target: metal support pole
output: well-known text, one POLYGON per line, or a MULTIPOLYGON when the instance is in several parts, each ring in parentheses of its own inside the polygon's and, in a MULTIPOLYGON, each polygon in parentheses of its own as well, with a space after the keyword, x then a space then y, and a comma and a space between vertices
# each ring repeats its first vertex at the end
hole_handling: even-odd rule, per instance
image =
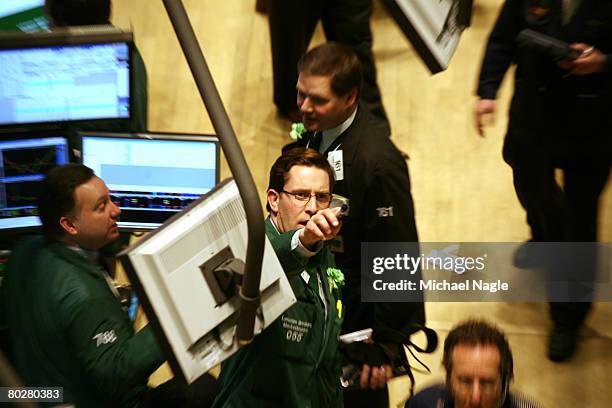
POLYGON ((238 340, 241 345, 252 341, 256 311, 260 303, 260 297, 259 288, 264 247, 264 239, 265 233, 262 207, 255 184, 220 97, 207 64, 181 0, 162 0, 188 63, 203 101, 207 110, 228 162, 231 171, 235 179, 245 210, 248 229, 248 239, 245 272, 242 287, 240 293, 241 303, 236 334, 238 340))

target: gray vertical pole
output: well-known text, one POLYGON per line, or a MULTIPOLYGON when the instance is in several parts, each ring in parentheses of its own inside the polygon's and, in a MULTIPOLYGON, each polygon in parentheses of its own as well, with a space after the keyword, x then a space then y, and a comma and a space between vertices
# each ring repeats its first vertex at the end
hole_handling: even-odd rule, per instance
POLYGON ((242 345, 252 341, 255 319, 255 314, 260 302, 259 288, 264 247, 264 239, 265 233, 262 207, 255 184, 210 72, 181 0, 163 0, 166 9, 198 88, 224 152, 240 193, 246 214, 248 230, 248 239, 245 272, 240 293, 241 303, 236 334, 238 340, 242 345))

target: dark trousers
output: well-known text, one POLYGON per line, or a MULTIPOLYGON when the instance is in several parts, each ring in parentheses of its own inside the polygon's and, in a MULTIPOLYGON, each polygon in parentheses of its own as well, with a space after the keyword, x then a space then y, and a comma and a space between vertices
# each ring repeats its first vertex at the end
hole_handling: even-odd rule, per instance
POLYGON ((191 384, 188 385, 176 379, 169 380, 155 388, 150 388, 145 394, 139 406, 142 408, 161 408, 169 407, 192 408, 204 408, 212 406, 214 400, 218 391, 218 387, 217 380, 209 374, 205 374, 191 384))
POLYGON ((377 390, 363 389, 351 389, 343 391, 344 406, 347 408, 358 408, 362 407, 367 408, 389 408, 388 389, 386 386, 385 388, 377 390))
MULTIPOLYGON (((509 128, 504 147, 504 158, 513 170, 514 185, 519 201, 526 211, 534 242, 597 242, 598 209, 599 199, 609 177, 612 160, 612 121, 608 111, 612 102, 609 97, 593 98, 577 98, 526 90, 517 86, 512 103, 509 128), (563 182, 561 187, 555 179, 555 169, 563 170, 563 182)), ((577 330, 583 322, 591 306, 589 302, 567 302, 550 304, 552 320, 557 327, 569 330, 577 330)), ((596 252, 580 254, 591 259, 581 259, 582 270, 581 275, 586 280, 594 276, 596 268, 596 252)))
POLYGON ((370 27, 370 19, 372 12, 372 0, 269 0, 268 11, 272 53, 274 93, 274 101, 280 112, 287 112, 296 108, 297 63, 299 59, 307 50, 313 35, 317 22, 321 20, 327 40, 337 42, 351 47, 357 55, 363 67, 364 82, 360 100, 386 130, 390 135, 390 128, 377 83, 375 65, 372 50, 372 35, 370 27))
MULTIPOLYGON (((610 160, 596 160, 592 162, 584 162, 579 166, 570 166, 563 168, 563 189, 558 185, 554 177, 554 168, 547 167, 536 161, 528 164, 513 166, 514 183, 517 195, 529 218, 534 241, 551 242, 595 242, 597 235, 597 219, 599 198, 608 178, 610 167, 610 160)), ((566 302, 564 303, 551 303, 551 316, 555 325, 570 330, 577 330, 585 319, 591 304, 587 302, 574 303, 566 302)), ((595 274, 596 265, 584 259, 581 263, 581 274, 583 279, 595 274)))

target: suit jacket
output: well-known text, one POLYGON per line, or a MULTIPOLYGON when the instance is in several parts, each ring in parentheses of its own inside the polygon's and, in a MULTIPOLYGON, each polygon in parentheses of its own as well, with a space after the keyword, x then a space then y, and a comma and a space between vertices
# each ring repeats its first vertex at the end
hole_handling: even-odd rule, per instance
POLYGON ((481 98, 494 99, 506 71, 512 62, 517 65, 516 80, 524 83, 533 88, 546 88, 566 95, 599 95, 612 93, 612 2, 605 0, 581 0, 571 19, 564 25, 562 18, 562 0, 506 0, 490 35, 482 65, 477 93, 481 98), (533 47, 519 47, 516 40, 519 32, 524 29, 530 29, 569 43, 584 43, 594 46, 607 56, 607 60, 604 72, 581 76, 567 75, 567 71, 560 68, 554 60, 543 52, 533 47))
POLYGON ((516 64, 515 88, 510 110, 508 131, 504 146, 504 159, 511 165, 523 161, 551 161, 558 165, 576 158, 591 160, 595 157, 606 161, 612 153, 612 117, 609 113, 609 108, 612 103, 612 2, 608 0, 581 0, 570 20, 564 24, 562 17, 562 0, 506 0, 490 35, 482 65, 477 93, 481 98, 494 99, 503 77, 512 62, 516 64), (569 43, 584 43, 594 46, 606 56, 605 71, 586 75, 573 75, 558 66, 557 62, 544 52, 533 47, 519 47, 516 40, 519 32, 524 29, 530 29, 569 43))
MULTIPOLYGON (((416 394, 407 401, 404 408, 454 408, 454 401, 446 384, 437 384, 424 389, 416 394)), ((509 392, 502 403, 502 408, 538 408, 540 405, 534 401, 520 394, 509 392)))
MULTIPOLYGON (((386 134, 377 127, 370 114, 363 106, 359 104, 356 116, 348 129, 324 152, 325 157, 332 150, 342 150, 344 179, 335 182, 334 193, 350 199, 350 213, 344 220, 340 233, 343 250, 336 252, 336 263, 345 272, 346 284, 342 294, 346 312, 343 324, 344 333, 371 327, 377 340, 399 343, 407 339, 408 335, 419 329, 415 326, 424 324, 425 317, 423 303, 361 303, 361 242, 418 242, 408 168, 405 159, 386 134)), ((313 135, 307 132, 296 144, 307 147, 313 135)))

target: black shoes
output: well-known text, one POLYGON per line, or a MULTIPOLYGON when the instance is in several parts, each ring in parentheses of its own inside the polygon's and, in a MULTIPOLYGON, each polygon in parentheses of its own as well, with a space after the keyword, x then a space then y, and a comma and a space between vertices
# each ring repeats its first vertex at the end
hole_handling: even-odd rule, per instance
POLYGON ((550 334, 548 350, 548 358, 554 362, 562 362, 570 359, 576 350, 578 339, 578 332, 574 330, 561 329, 556 326, 550 334))

